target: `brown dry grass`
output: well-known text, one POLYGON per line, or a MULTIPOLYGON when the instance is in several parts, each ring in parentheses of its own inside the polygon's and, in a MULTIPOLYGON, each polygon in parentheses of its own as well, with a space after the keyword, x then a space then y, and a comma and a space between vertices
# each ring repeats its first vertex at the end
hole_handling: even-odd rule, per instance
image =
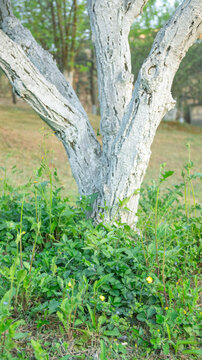
MULTIPOLYGON (((65 151, 61 143, 53 136, 43 135, 51 132, 37 115, 27 106, 20 102, 16 106, 9 104, 0 104, 0 165, 9 169, 16 164, 19 171, 14 173, 8 172, 12 178, 11 181, 17 184, 22 184, 29 178, 34 176, 34 169, 39 167, 42 156, 44 156, 44 147, 49 153, 50 165, 53 169, 56 165, 61 183, 65 185, 65 192, 69 195, 75 196, 77 189, 75 182, 71 175, 71 170, 68 163, 65 151)), ((202 129, 185 124, 172 123, 162 122, 157 132, 152 148, 152 154, 148 169, 145 178, 144 183, 148 183, 153 179, 157 179, 159 171, 160 164, 166 162, 168 170, 175 170, 175 175, 170 179, 168 184, 181 181, 181 173, 182 167, 186 164, 188 156, 187 150, 185 144, 191 143, 191 158, 195 165, 195 171, 202 172, 201 153, 202 129)), ((99 118, 91 115, 90 118, 96 133, 99 127, 99 118)), ((195 189, 197 198, 199 199, 202 192, 197 183, 195 189)))

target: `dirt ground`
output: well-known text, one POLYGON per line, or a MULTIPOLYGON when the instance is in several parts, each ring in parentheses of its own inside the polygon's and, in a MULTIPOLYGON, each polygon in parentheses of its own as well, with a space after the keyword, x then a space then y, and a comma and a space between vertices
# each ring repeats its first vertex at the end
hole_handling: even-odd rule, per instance
MULTIPOLYGON (((66 194, 74 197, 77 193, 77 188, 70 169, 65 151, 62 145, 44 123, 27 105, 20 102, 16 105, 13 105, 8 102, 0 102, 0 166, 7 168, 7 175, 14 184, 22 184, 30 177, 34 179, 34 170, 38 168, 45 152, 49 159, 49 163, 51 168, 57 167, 60 182, 64 185, 66 194), (11 168, 16 165, 17 170, 11 171, 11 168)), ((167 163, 166 170, 175 170, 175 173, 169 180, 166 186, 172 183, 176 183, 182 181, 181 174, 183 166, 187 163, 188 155, 186 144, 189 143, 191 147, 191 159, 194 163, 194 171, 198 172, 202 172, 201 150, 202 138, 202 129, 186 124, 182 124, 171 122, 162 122, 158 129, 152 148, 152 153, 149 166, 143 183, 149 183, 154 179, 158 179, 160 164, 167 163)), ((99 117, 90 115, 90 119, 97 134, 99 127, 99 117)), ((195 185, 195 191, 197 199, 201 201, 202 191, 198 181, 195 185)), ((4 176, 1 170, 0 179, 4 176)))

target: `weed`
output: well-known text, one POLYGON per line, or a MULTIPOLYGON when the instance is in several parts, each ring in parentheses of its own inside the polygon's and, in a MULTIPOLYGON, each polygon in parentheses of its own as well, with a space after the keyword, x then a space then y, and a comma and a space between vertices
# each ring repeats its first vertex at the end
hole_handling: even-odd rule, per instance
POLYGON ((190 158, 183 174, 183 180, 180 184, 162 191, 161 185, 172 175, 172 171, 165 171, 165 165, 161 167, 158 182, 141 190, 138 229, 138 233, 125 224, 114 225, 103 221, 96 226, 84 215, 88 212, 92 200, 84 197, 73 206, 69 199, 61 197, 61 188, 54 184, 53 178, 57 179, 57 171, 50 171, 44 158, 33 182, 29 181, 25 186, 13 187, 5 176, 1 186, 0 209, 0 295, 2 299, 0 307, 0 350, 2 359, 29 359, 34 355, 36 359, 93 359, 95 355, 102 359, 136 359, 147 358, 145 354, 152 354, 159 359, 169 355, 176 359, 182 355, 190 359, 199 355, 198 345, 200 312, 199 307, 199 286, 197 281, 201 227, 200 205, 195 202, 193 181, 202 175, 190 173, 193 168, 190 158))

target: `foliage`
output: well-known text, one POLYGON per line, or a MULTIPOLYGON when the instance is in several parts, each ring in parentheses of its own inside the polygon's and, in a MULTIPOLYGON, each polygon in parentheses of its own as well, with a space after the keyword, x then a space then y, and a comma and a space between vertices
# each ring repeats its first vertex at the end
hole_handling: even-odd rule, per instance
POLYGON ((40 167, 36 173, 36 180, 21 187, 14 187, 10 185, 2 168, 0 208, 0 298, 0 350, 2 359, 30 359, 34 351, 35 359, 91 359, 97 354, 100 359, 132 359, 147 358, 148 354, 153 354, 161 360, 170 354, 174 358, 180 358, 181 354, 192 360, 199 353, 198 344, 200 315, 198 307, 199 289, 197 278, 199 257, 199 244, 201 227, 200 206, 194 202, 193 180, 200 178, 201 174, 192 174, 193 163, 189 160, 182 173, 182 183, 161 193, 161 185, 173 172, 165 170, 165 165, 161 166, 159 181, 141 190, 141 200, 139 214, 138 233, 125 224, 112 224, 103 222, 95 227, 91 220, 85 218, 93 199, 85 198, 79 199, 76 206, 72 205, 68 198, 61 198, 61 188, 56 187, 58 179, 56 169, 52 174, 44 158, 40 167))
MULTIPOLYGON (((144 60, 148 56, 157 33, 159 30, 171 16, 178 3, 176 0, 175 6, 171 6, 168 1, 162 1, 161 5, 157 4, 156 0, 149 1, 141 17, 137 19, 131 29, 129 38, 130 42, 132 63, 132 70, 136 81, 139 70, 144 60)), ((182 61, 173 81, 172 92, 173 96, 177 101, 177 106, 184 114, 187 120, 189 120, 189 113, 188 104, 196 102, 197 104, 202 102, 201 80, 200 82, 202 47, 202 43, 199 39, 189 50, 182 61)))
POLYGON ((37 1, 35 0, 27 1, 23 0, 17 1, 12 1, 15 14, 21 21, 31 32, 36 40, 41 44, 43 48, 51 52, 54 56, 61 71, 70 72, 75 66, 74 60, 75 56, 81 48, 81 45, 89 38, 89 23, 85 9, 85 1, 69 0, 58 0, 53 2, 48 0, 37 1))

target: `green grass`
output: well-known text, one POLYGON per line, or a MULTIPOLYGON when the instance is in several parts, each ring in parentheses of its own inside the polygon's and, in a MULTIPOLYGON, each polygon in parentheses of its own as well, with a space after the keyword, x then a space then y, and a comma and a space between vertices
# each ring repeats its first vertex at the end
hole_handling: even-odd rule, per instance
MULTIPOLYGON (((162 124, 156 137, 156 143, 145 183, 141 192, 139 212, 138 234, 125 224, 112 224, 103 222, 96 226, 85 215, 90 205, 90 198, 83 198, 73 203, 72 198, 76 199, 76 188, 64 170, 64 166, 68 168, 66 158, 61 145, 44 129, 39 131, 43 123, 26 107, 9 108, 1 106, 1 136, 5 140, 0 142, 2 163, 0 185, 0 360, 21 360, 65 360, 69 359, 130 360, 192 360, 199 359, 201 354, 199 347, 199 323, 201 319, 200 300, 199 266, 201 227, 201 208, 197 201, 201 190, 195 193, 201 176, 198 166, 194 168, 185 146, 179 145, 178 139, 191 142, 191 157, 195 162, 199 161, 198 147, 201 134, 200 129, 174 124, 162 124), (179 170, 175 175, 162 165, 160 171, 154 173, 156 180, 151 185, 145 184, 151 182, 153 173, 152 162, 156 165, 166 161, 166 155, 169 160, 167 168, 179 170), (163 149, 168 149, 168 142, 173 149, 176 145, 178 153, 163 155, 163 149), (54 166, 59 165, 58 174, 54 166), (65 178, 67 183, 63 188, 65 178)), ((93 116, 92 120, 95 130, 100 119, 93 116)))
MULTIPOLYGON (((67 198, 60 197, 61 188, 53 185, 53 177, 59 183, 56 171, 51 173, 44 158, 35 176, 35 181, 20 187, 13 187, 6 178, 1 184, 0 209, 0 347, 1 359, 38 359, 57 360, 74 359, 94 359, 96 355, 101 359, 113 360, 174 359, 197 359, 200 352, 198 345, 200 312, 199 307, 199 289, 198 280, 199 246, 201 227, 200 207, 196 204, 194 208, 188 199, 183 203, 184 186, 181 184, 161 193, 161 186, 172 173, 161 170, 159 182, 142 190, 139 213, 138 234, 126 225, 119 224, 101 223, 95 227, 91 220, 86 220, 85 213, 90 204, 88 198, 84 198, 72 206, 67 198)), ((187 188, 193 180, 185 174, 187 188)))

